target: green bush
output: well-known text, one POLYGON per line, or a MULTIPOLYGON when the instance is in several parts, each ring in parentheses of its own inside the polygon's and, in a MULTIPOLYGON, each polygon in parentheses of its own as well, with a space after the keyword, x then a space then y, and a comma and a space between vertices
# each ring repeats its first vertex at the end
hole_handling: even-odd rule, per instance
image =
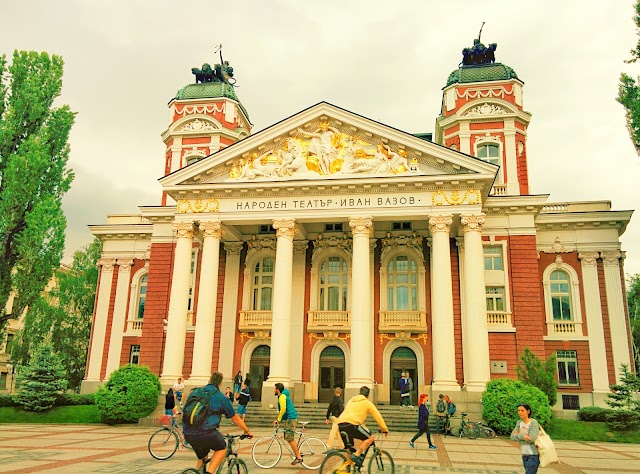
POLYGON ((551 420, 552 413, 547 395, 537 388, 515 380, 502 378, 493 380, 488 383, 482 398, 483 408, 482 415, 484 420, 495 430, 500 434, 506 435, 511 433, 519 419, 517 408, 518 404, 524 403, 529 404, 532 410, 532 417, 537 420, 540 424, 545 425, 551 420))
POLYGON ((56 399, 54 406, 68 406, 91 405, 95 405, 95 394, 84 394, 66 393, 64 394, 60 394, 56 399))
POLYGON ((606 422, 606 415, 613 410, 604 408, 593 406, 581 408, 578 412, 578 418, 580 421, 591 422, 606 422))
POLYGON ((640 412, 631 410, 619 409, 615 410, 610 410, 606 415, 606 421, 610 429, 618 431, 628 431, 640 429, 640 412))
POLYGON ((0 395, 0 407, 14 407, 18 406, 18 404, 14 396, 10 395, 0 395))
POLYGON ((151 373, 147 367, 129 364, 120 368, 112 373, 108 381, 95 393, 95 402, 103 422, 108 424, 127 423, 135 423, 141 418, 149 415, 158 406, 158 398, 161 391, 161 387, 157 376, 151 373))

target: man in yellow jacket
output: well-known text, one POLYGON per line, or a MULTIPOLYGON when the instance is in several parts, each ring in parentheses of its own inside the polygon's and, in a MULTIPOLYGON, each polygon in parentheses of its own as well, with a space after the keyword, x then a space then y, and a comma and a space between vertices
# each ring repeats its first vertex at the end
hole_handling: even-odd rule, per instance
POLYGON ((351 458, 358 466, 362 466, 363 459, 362 455, 374 441, 374 437, 364 424, 368 414, 374 418, 382 432, 387 435, 389 431, 383 418, 378 410, 368 399, 370 391, 366 385, 360 388, 360 394, 353 397, 348 401, 343 412, 338 419, 338 425, 341 433, 346 433, 345 446, 353 447, 353 442, 356 438, 362 441, 359 447, 353 454, 351 458))

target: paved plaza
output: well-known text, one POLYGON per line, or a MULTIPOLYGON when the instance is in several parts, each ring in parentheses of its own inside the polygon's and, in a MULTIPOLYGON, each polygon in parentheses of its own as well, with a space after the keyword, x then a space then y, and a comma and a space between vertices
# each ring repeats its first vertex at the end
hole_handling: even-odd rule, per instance
MULTIPOLYGON (((24 473, 39 472, 71 474, 76 473, 135 473, 176 474, 195 463, 195 455, 190 451, 181 449, 168 461, 156 461, 147 452, 147 442, 154 429, 135 426, 75 425, 4 425, 0 426, 0 473, 24 473)), ((434 436, 438 451, 428 451, 425 437, 419 440, 414 450, 407 445, 412 433, 392 433, 381 445, 391 453, 395 461, 397 474, 428 472, 513 474, 523 472, 518 447, 506 439, 483 439, 473 440, 434 436)), ((640 445, 586 442, 566 442, 557 441, 556 445, 562 462, 545 469, 539 469, 539 473, 592 474, 606 472, 625 473, 640 472, 640 445)), ((239 455, 247 462, 250 472, 262 471, 252 462, 250 451, 253 440, 245 440, 240 443, 239 455)), ((270 470, 271 474, 297 474, 306 470, 290 466, 285 456, 275 468, 270 470)), ((309 434, 327 438, 328 429, 309 434)), ((254 431, 256 435, 271 434, 263 429, 254 431)))

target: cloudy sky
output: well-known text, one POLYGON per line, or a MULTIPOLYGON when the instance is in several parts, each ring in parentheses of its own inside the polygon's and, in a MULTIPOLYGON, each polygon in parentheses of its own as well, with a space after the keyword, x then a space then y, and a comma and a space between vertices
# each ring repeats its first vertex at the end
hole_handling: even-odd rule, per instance
MULTIPOLYGON (((392 1, 386 0, 310 2, 297 0, 220 2, 208 1, 64 1, 0 0, 0 54, 11 54, 14 49, 46 51, 62 55, 66 63, 62 101, 78 113, 70 140, 72 150, 70 164, 77 176, 63 204, 68 218, 67 257, 92 239, 85 225, 105 223, 107 213, 137 213, 137 206, 159 204, 164 147, 160 135, 170 122, 166 105, 178 89, 194 80, 189 68, 216 61, 214 46, 223 42, 225 58, 234 66, 240 100, 248 110, 256 131, 323 100, 408 132, 432 132, 441 102, 441 89, 461 59, 460 50, 471 44, 484 20, 483 43, 498 42, 497 60, 513 67, 525 85, 525 109, 534 115, 528 131, 528 158, 532 193, 551 193, 550 201, 611 200, 615 210, 635 209, 640 201, 640 161, 626 132, 623 108, 615 102, 620 71, 640 74, 640 65, 623 64, 636 40, 632 0, 599 1, 594 9, 582 0, 532 0, 515 2, 504 0, 392 1)), ((627 273, 640 273, 640 215, 635 216, 622 238, 627 273)))

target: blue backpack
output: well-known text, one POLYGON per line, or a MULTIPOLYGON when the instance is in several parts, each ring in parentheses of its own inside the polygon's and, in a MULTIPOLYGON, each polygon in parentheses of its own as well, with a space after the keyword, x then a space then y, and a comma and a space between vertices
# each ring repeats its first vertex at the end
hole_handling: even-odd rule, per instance
POLYGON ((201 387, 192 390, 183 408, 183 424, 188 427, 197 428, 203 425, 209 415, 209 400, 210 392, 201 387))
POLYGON ((447 413, 449 416, 453 416, 454 415, 456 411, 456 407, 455 403, 451 402, 449 402, 448 405, 447 413))

